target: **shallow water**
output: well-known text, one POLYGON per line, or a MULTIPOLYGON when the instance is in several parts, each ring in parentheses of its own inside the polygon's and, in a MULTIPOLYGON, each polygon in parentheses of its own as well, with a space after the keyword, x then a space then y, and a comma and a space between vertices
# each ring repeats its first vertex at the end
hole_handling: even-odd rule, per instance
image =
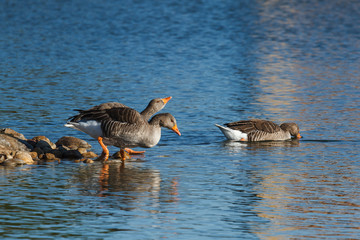
POLYGON ((82 133, 62 126, 75 108, 86 108, 108 101, 118 101, 141 111, 151 98, 173 96, 163 112, 170 112, 176 117, 182 137, 165 130, 158 146, 147 150, 144 157, 134 158, 123 166, 115 159, 105 166, 98 162, 89 165, 67 161, 43 165, 14 168, 0 168, 0 207, 0 238, 54 238, 209 239, 329 239, 359 238, 360 203, 358 186, 360 173, 359 158, 359 67, 360 31, 357 25, 360 5, 357 1, 327 1, 315 3, 308 1, 196 1, 182 2, 124 1, 120 2, 84 1, 73 2, 67 1, 2 1, 0 9, 0 65, 1 127, 10 127, 29 138, 46 134, 53 142, 64 135, 80 137, 91 143, 96 153, 102 150, 94 140, 82 133), (304 138, 299 141, 248 144, 226 141, 214 124, 249 118, 263 118, 278 122, 293 121, 298 123, 304 138))

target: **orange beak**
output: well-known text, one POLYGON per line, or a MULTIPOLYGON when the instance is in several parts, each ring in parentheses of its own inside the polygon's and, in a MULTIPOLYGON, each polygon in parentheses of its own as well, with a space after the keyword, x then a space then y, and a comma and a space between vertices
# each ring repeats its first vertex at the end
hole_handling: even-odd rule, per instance
POLYGON ((296 137, 299 139, 303 137, 301 136, 299 132, 296 137))
POLYGON ((161 99, 164 103, 165 104, 173 97, 169 96, 171 97, 163 98, 161 99))
POLYGON ((180 136, 181 136, 181 134, 179 130, 178 129, 177 125, 176 125, 171 129, 180 136))

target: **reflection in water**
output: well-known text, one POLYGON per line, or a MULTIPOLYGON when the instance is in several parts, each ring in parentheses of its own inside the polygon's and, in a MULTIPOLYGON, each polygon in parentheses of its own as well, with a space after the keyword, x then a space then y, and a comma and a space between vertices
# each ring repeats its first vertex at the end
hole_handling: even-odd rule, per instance
POLYGON ((263 166, 263 170, 261 174, 255 172, 254 178, 261 179, 254 188, 260 200, 254 204, 254 211, 261 217, 269 221, 266 227, 254 227, 254 232, 262 239, 278 239, 295 237, 306 238, 314 238, 330 236, 347 237, 357 238, 355 232, 358 228, 360 205, 359 199, 360 193, 357 186, 360 180, 357 174, 358 170, 354 165, 356 159, 350 157, 343 152, 331 152, 327 151, 336 143, 319 143, 319 145, 312 150, 314 155, 309 155, 304 159, 297 155, 285 156, 282 162, 264 162, 263 166))
POLYGON ((74 175, 72 182, 80 182, 86 190, 83 194, 86 195, 92 195, 100 197, 119 197, 118 202, 122 204, 121 209, 126 209, 128 210, 136 208, 138 203, 142 199, 148 202, 148 198, 157 203, 166 199, 167 202, 177 202, 177 180, 173 179, 170 183, 164 183, 160 176, 160 172, 156 170, 140 167, 131 162, 128 161, 124 163, 120 160, 112 160, 105 163, 101 163, 101 167, 97 164, 80 169, 78 175, 74 175), (165 192, 168 194, 160 194, 165 192))
POLYGON ((222 145, 225 148, 230 152, 233 153, 237 153, 246 150, 250 150, 255 151, 259 150, 261 151, 265 150, 274 151, 281 149, 281 147, 286 147, 284 148, 293 147, 297 147, 300 145, 300 141, 296 139, 292 140, 286 141, 271 141, 251 142, 230 141, 224 141, 222 145))

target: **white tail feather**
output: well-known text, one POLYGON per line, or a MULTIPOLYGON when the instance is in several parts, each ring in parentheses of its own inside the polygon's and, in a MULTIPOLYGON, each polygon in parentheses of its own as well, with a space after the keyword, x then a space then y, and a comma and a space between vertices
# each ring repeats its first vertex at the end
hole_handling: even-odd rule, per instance
POLYGON ((243 140, 247 141, 247 134, 242 132, 238 130, 236 130, 223 126, 216 124, 215 124, 222 132, 228 140, 233 140, 238 141, 242 139, 243 140))
POLYGON ((77 122, 68 122, 63 126, 75 129, 83 132, 87 134, 96 139, 97 137, 102 136, 101 124, 99 122, 92 120, 91 121, 77 122))

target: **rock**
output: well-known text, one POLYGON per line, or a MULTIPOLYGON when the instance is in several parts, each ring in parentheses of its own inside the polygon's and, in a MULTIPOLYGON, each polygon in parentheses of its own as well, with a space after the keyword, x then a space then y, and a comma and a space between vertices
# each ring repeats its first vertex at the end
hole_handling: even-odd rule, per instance
POLYGON ((36 152, 39 157, 41 154, 44 154, 44 152, 41 148, 37 147, 35 147, 32 152, 36 152))
POLYGON ((15 153, 14 159, 18 159, 24 162, 24 164, 26 164, 30 165, 34 163, 34 162, 31 156, 28 152, 19 151, 15 153))
POLYGON ((87 149, 85 148, 78 148, 77 150, 82 154, 87 152, 87 149))
POLYGON ((36 142, 36 144, 35 146, 40 148, 46 151, 47 152, 51 150, 52 149, 56 149, 56 145, 50 141, 47 137, 43 136, 38 136, 31 139, 36 142))
MULTIPOLYGON (((120 151, 117 152, 112 155, 113 158, 117 159, 121 159, 122 158, 120 152, 120 151)), ((125 158, 127 159, 131 159, 131 157, 129 153, 125 151, 125 158)))
POLYGON ((9 167, 15 167, 17 164, 16 160, 15 162, 14 159, 8 159, 4 161, 2 165, 9 167))
POLYGON ((81 159, 82 157, 82 156, 79 151, 75 150, 67 150, 69 151, 65 151, 62 156, 63 158, 74 159, 81 159))
POLYGON ((4 129, 0 129, 0 134, 5 134, 9 136, 11 136, 15 138, 17 138, 21 140, 27 140, 24 136, 24 135, 17 132, 9 128, 2 128, 4 129))
POLYGON ((56 161, 60 162, 60 158, 58 158, 52 153, 46 153, 44 157, 44 158, 47 162, 52 161, 56 161))
POLYGON ((62 158, 63 152, 58 149, 54 149, 49 152, 53 154, 54 154, 56 158, 62 158))
POLYGON ((13 155, 16 154, 12 151, 8 150, 0 150, 0 164, 3 164, 6 160, 11 159, 13 159, 13 155))
POLYGON ((26 141, 6 134, 0 134, 0 150, 4 150, 21 151, 30 151, 32 148, 32 146, 26 142, 26 141))
POLYGON ((91 152, 86 152, 81 155, 85 158, 94 158, 99 156, 93 152, 89 151, 91 152))
POLYGON ((65 146, 71 149, 72 150, 78 150, 79 148, 90 149, 91 149, 91 145, 85 141, 81 139, 74 137, 69 136, 65 136, 61 138, 56 142, 56 146, 65 146))
POLYGON ((84 163, 88 163, 89 164, 94 163, 94 161, 90 159, 84 159, 83 161, 84 163))
POLYGON ((35 147, 37 142, 31 139, 29 139, 25 141, 32 146, 34 149, 35 147))
POLYGON ((55 159, 56 158, 54 154, 50 153, 46 153, 45 155, 45 159, 50 160, 55 159))
POLYGON ((62 155, 67 151, 68 151, 71 149, 65 146, 60 146, 56 149, 60 151, 62 155))
POLYGON ((33 151, 34 152, 29 152, 29 153, 33 160, 37 160, 38 158, 38 153, 33 151))

